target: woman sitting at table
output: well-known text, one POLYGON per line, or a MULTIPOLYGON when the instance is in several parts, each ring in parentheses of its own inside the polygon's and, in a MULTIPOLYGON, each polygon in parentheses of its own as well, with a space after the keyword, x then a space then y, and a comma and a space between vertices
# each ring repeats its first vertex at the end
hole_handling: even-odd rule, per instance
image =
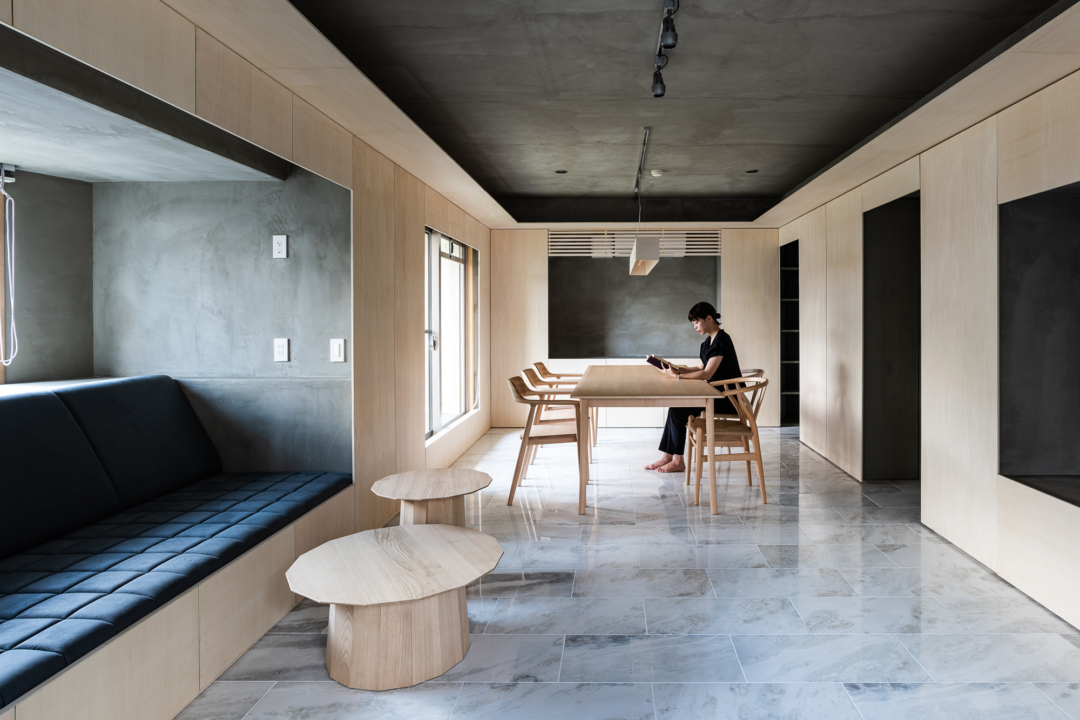
MULTIPOLYGON (((662 372, 682 379, 699 379, 711 382, 741 377, 739 362, 731 338, 719 325, 720 316, 712 305, 701 301, 690 309, 687 317, 698 334, 707 336, 701 346, 699 356, 702 363, 696 367, 669 366, 662 372)), ((687 425, 689 417, 704 411, 699 407, 673 407, 669 409, 667 419, 659 449, 664 454, 662 459, 644 468, 664 473, 685 472, 685 467, 683 455, 686 439, 687 425)), ((717 414, 737 414, 729 398, 720 398, 715 401, 714 407, 717 414)))

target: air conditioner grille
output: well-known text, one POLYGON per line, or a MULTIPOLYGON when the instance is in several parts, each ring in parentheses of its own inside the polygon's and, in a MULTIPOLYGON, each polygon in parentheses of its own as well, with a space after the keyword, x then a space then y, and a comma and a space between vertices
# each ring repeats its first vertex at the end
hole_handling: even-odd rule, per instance
POLYGON ((636 237, 660 238, 660 257, 720 256, 721 252, 721 230, 650 230, 638 231, 632 230, 592 231, 549 231, 548 244, 549 257, 588 257, 599 258, 630 257, 636 237))

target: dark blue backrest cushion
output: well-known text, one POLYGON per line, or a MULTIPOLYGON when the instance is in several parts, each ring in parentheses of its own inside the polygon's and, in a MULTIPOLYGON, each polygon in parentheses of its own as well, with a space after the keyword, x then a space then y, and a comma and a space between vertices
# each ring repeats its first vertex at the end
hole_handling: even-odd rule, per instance
POLYGON ((128 508, 221 472, 221 462, 216 450, 183 392, 174 380, 166 376, 156 375, 104 381, 64 388, 56 392, 84 432, 116 489, 122 505, 128 508))
POLYGON ((123 509, 112 483, 83 433, 64 404, 52 392, 0 397, 0 558, 8 557, 99 520, 123 509))

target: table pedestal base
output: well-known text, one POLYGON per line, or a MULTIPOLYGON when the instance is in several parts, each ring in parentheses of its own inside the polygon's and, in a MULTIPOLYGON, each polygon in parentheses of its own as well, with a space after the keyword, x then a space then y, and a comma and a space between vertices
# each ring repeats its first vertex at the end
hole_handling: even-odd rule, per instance
POLYGON ((465 527, 465 513, 464 494, 445 498, 413 501, 409 500, 401 500, 399 525, 441 524, 465 527))
POLYGON ((331 678, 351 689, 384 690, 411 686, 441 675, 462 660, 470 644, 465 588, 461 587, 420 600, 369 606, 331 605, 326 664, 331 678))

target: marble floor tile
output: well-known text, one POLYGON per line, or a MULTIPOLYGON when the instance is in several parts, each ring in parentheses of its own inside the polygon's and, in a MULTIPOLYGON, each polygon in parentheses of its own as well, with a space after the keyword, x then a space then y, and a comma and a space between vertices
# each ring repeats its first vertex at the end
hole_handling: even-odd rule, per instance
POLYGON ((841 513, 831 508, 812 508, 773 506, 767 506, 762 508, 749 509, 739 511, 739 515, 743 522, 748 525, 781 524, 832 524, 844 522, 841 513))
POLYGON ((838 509, 837 513, 842 517, 844 523, 881 525, 888 524, 911 524, 920 522, 921 510, 917 508, 874 508, 862 507, 857 509, 851 508, 838 509))
POLYGON ((547 568, 564 569, 630 568, 639 568, 638 547, 633 545, 626 546, 606 545, 556 545, 532 544, 522 548, 514 562, 512 567, 528 569, 543 569, 547 568))
POLYGON ((1034 686, 1049 699, 1072 720, 1080 720, 1080 683, 1039 683, 1034 686))
POLYGON ((999 597, 999 592, 992 584, 984 580, 975 571, 960 568, 846 568, 841 567, 839 571, 861 597, 937 596, 946 597, 999 597))
POLYGON ((576 719, 603 720, 654 720, 652 687, 648 684, 559 683, 475 684, 463 685, 451 720, 559 720, 576 719))
POLYGON ((986 570, 987 568, 956 547, 946 542, 924 538, 920 538, 917 542, 907 542, 900 544, 879 544, 879 549, 899 567, 947 567, 986 570))
POLYGON ((808 508, 828 508, 839 509, 843 508, 878 507, 872 500, 859 493, 781 493, 776 497, 780 505, 785 506, 808 508))
POLYGON ((836 569, 823 568, 739 569, 710 569, 708 573, 716 597, 839 597, 854 596, 855 592, 836 569))
POLYGON ((910 528, 903 524, 886 524, 878 525, 856 524, 816 525, 803 524, 799 527, 813 543, 822 544, 852 543, 871 544, 890 543, 888 544, 918 543, 920 539, 910 528))
POLYGON ((498 603, 498 598, 474 597, 467 597, 467 610, 469 622, 469 632, 473 634, 482 634, 498 603))
POLYGON ((646 633, 645 610, 642 598, 630 597, 575 598, 531 598, 501 599, 486 627, 486 634, 552 635, 556 634, 623 635, 646 633))
POLYGON ((901 509, 917 509, 921 507, 921 494, 917 493, 899 492, 901 493, 881 494, 870 495, 869 497, 874 504, 882 508, 901 509))
POLYGON ((444 674, 435 679, 439 682, 480 682, 493 683, 554 682, 558 680, 560 663, 563 652, 563 635, 471 635, 470 647, 464 659, 444 674))
POLYGON ((243 720, 259 700, 274 686, 274 682, 214 682, 209 686, 174 719, 177 720, 243 720))
POLYGON ((809 538, 801 532, 800 525, 790 525, 772 524, 770 525, 745 525, 737 527, 722 527, 703 525, 694 525, 694 533, 698 543, 702 545, 717 544, 752 544, 783 545, 809 543, 809 538))
POLYGON ((908 651, 892 635, 801 635, 787 636, 746 635, 731 636, 748 682, 927 682, 931 680, 908 651))
POLYGON ((1065 716, 1030 684, 847 684, 845 688, 865 720, 926 720, 930 718, 948 718, 954 720, 1065 720, 1065 716))
POLYGON ((767 565, 756 544, 741 545, 673 546, 638 546, 640 568, 763 568, 767 565))
POLYGON ((574 572, 544 571, 496 571, 484 576, 467 587, 466 592, 468 597, 492 597, 496 598, 529 597, 570 597, 574 581, 574 572))
POLYGON ((636 597, 699 597, 712 596, 712 589, 706 571, 701 569, 599 569, 577 571, 573 591, 573 597, 636 597))
POLYGON ((307 682, 282 682, 277 684, 261 699, 244 720, 296 720, 302 718, 325 720, 353 720, 357 718, 378 718, 382 720, 448 720, 461 688, 460 684, 439 683, 423 684, 407 688, 377 692, 351 689, 334 682, 323 683, 307 682))
POLYGON ((692 545, 696 543, 693 532, 688 524, 687 526, 645 526, 641 527, 611 526, 586 526, 581 540, 583 544, 592 545, 654 545, 658 544, 681 545, 692 545))
MULTIPOLYGON (((503 521, 483 522, 474 528, 496 538, 501 544, 544 543, 578 544, 581 540, 583 525, 545 525, 541 526, 531 525, 524 521, 510 523, 503 521)), ((606 527, 622 527, 620 526, 602 526, 606 527)))
POLYGON ((1034 601, 1024 598, 1003 598, 942 598, 941 603, 975 633, 1063 633, 1076 634, 1078 630, 1034 601))
POLYGON ((612 636, 587 636, 567 635, 560 677, 560 682, 685 682, 691 679, 696 682, 745 682, 744 677, 729 637, 724 635, 690 636, 664 635, 612 636))
POLYGON ((1006 682, 1080 682, 1080 649, 1058 634, 958 634, 954 635, 902 635, 896 636, 933 678, 935 682, 956 683, 1006 682))
POLYGON ((657 720, 863 720, 840 683, 794 683, 790 684, 742 683, 721 684, 717 683, 663 684, 653 685, 657 720))
POLYGON ((741 526, 743 523, 737 511, 721 508, 717 515, 711 515, 708 504, 693 506, 677 509, 666 509, 662 512, 638 511, 636 515, 638 526, 682 526, 696 524, 701 524, 719 526, 741 526))
POLYGON ((853 598, 794 598, 793 602, 802 619, 813 634, 894 633, 968 633, 968 628, 934 598, 896 597, 857 597, 853 598))
POLYGON ((330 681, 325 665, 327 635, 305 634, 281 634, 277 635, 266 635, 261 639, 220 676, 220 681, 330 681))
POLYGON ((705 635, 784 634, 807 634, 807 629, 791 601, 786 598, 645 598, 645 608, 649 634, 705 635))
POLYGON ((803 567, 835 568, 884 567, 893 568, 897 566, 874 545, 852 544, 785 545, 761 545, 759 549, 771 567, 778 568, 803 567))
POLYGON ((329 606, 320 604, 306 598, 291 611, 268 632, 272 634, 319 634, 327 631, 329 619, 329 606))

